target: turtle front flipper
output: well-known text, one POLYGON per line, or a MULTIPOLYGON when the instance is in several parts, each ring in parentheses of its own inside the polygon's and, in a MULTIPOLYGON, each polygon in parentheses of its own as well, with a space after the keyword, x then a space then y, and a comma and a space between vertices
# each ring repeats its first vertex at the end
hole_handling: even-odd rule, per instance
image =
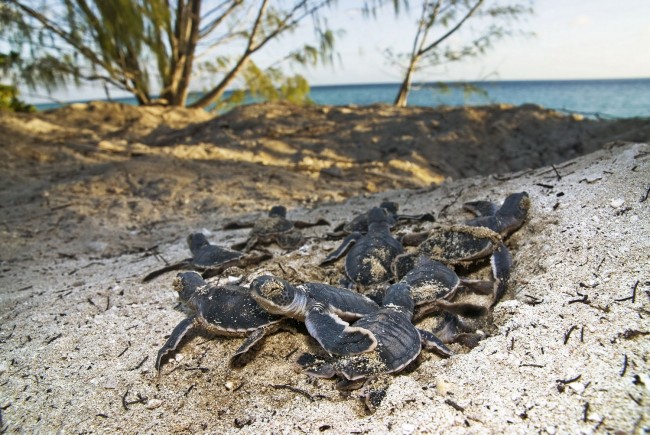
POLYGON ((492 305, 496 304, 501 298, 506 291, 508 282, 510 278, 510 272, 512 265, 512 257, 509 251, 505 245, 502 242, 493 254, 491 258, 491 263, 493 275, 495 279, 494 291, 492 305))
POLYGON ((362 237, 362 234, 358 232, 354 232, 345 238, 337 249, 331 253, 320 263, 321 265, 337 260, 343 256, 352 246, 355 243, 362 237))
POLYGON ((443 299, 439 299, 435 301, 435 305, 441 310, 466 317, 481 317, 486 315, 488 311, 486 307, 482 305, 470 303, 462 302, 450 302, 443 299))
POLYGON ((427 350, 432 351, 439 355, 445 357, 449 357, 455 353, 445 345, 440 338, 439 338, 434 334, 426 330, 418 329, 420 335, 423 348, 427 350))
POLYGON ((158 372, 160 369, 162 358, 168 353, 175 350, 182 339, 195 325, 195 317, 189 317, 180 322, 174 329, 171 334, 169 338, 166 342, 161 348, 158 352, 155 367, 158 372))
POLYGON ((522 192, 509 195, 496 213, 500 226, 498 230, 504 237, 519 229, 523 224, 527 217, 531 202, 527 192, 522 192))
POLYGON ((250 228, 254 226, 254 222, 247 222, 233 221, 225 224, 222 227, 223 230, 230 230, 237 229, 250 228))
POLYGON ((477 201, 467 202, 463 204, 463 208, 478 217, 491 216, 495 215, 498 209, 499 209, 497 205, 490 201, 479 200, 477 201))
POLYGON ((377 345, 377 340, 374 334, 370 331, 364 328, 355 327, 344 321, 321 303, 313 303, 309 309, 306 316, 305 322, 307 329, 311 336, 315 338, 327 352, 339 355, 352 355, 371 351, 375 349, 377 345))
POLYGON ((295 360, 295 365, 298 370, 306 372, 310 376, 322 378, 333 378, 336 374, 335 368, 330 360, 326 360, 312 354, 307 353, 303 353, 295 360))
POLYGON ((435 222, 435 216, 431 213, 424 213, 422 214, 415 215, 401 214, 397 214, 394 216, 396 221, 414 221, 431 222, 435 222))
POLYGON ((159 269, 153 271, 148 274, 142 278, 142 283, 147 282, 152 280, 165 273, 186 268, 190 268, 192 263, 193 258, 189 258, 179 262, 171 264, 159 269))

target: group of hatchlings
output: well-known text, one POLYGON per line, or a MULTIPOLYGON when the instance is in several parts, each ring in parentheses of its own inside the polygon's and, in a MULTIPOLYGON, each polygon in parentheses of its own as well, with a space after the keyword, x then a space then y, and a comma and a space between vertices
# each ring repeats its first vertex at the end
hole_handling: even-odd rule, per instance
MULTIPOLYGON (((246 335, 246 339, 232 357, 239 358, 266 335, 277 330, 288 318, 304 322, 307 331, 325 351, 318 355, 304 353, 295 360, 298 367, 311 376, 326 378, 339 377, 339 389, 364 388, 363 396, 368 409, 375 410, 385 395, 386 375, 401 371, 417 358, 423 347, 445 358, 454 354, 445 344, 457 342, 473 348, 483 336, 462 319, 485 316, 504 293, 509 280, 512 258, 503 240, 524 224, 530 204, 528 193, 522 192, 509 195, 500 207, 489 201, 468 202, 463 207, 476 216, 462 225, 437 226, 426 232, 406 234, 399 241, 390 231, 400 220, 434 220, 431 214, 414 216, 398 214, 396 203, 385 202, 339 227, 329 237, 346 235, 341 245, 322 261, 321 265, 333 263, 345 255, 345 276, 339 286, 313 282, 293 284, 275 276, 265 275, 253 279, 248 288, 233 284, 218 285, 205 280, 235 265, 241 267, 270 259, 268 251, 254 249, 257 245, 273 242, 285 249, 295 248, 303 240, 299 229, 308 226, 329 224, 323 220, 313 223, 291 221, 286 218, 286 209, 281 206, 273 207, 267 217, 247 226, 252 226, 248 240, 229 249, 210 244, 202 233, 194 233, 187 238, 192 257, 150 273, 143 280, 148 281, 168 271, 187 268, 195 271, 178 273, 173 284, 181 299, 194 313, 178 324, 158 353, 155 369, 160 370, 163 357, 176 349, 185 334, 193 328, 201 328, 220 335, 246 335), (459 277, 452 267, 490 257, 492 280, 478 280, 459 277), (417 328, 413 323, 431 313, 439 315, 442 320, 434 332, 417 328), (484 296, 490 302, 480 303, 454 301, 460 289, 484 296)), ((223 229, 242 228, 247 224, 230 223, 223 229)))

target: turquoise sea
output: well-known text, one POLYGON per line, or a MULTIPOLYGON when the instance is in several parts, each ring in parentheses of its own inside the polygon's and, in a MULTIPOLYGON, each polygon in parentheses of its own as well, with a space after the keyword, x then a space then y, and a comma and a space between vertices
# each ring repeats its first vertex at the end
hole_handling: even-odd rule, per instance
MULTIPOLYGON (((650 117, 650 78, 644 79, 578 80, 495 81, 471 83, 485 92, 467 94, 453 85, 448 92, 441 92, 434 87, 423 85, 415 85, 409 97, 409 106, 430 106, 447 105, 451 106, 505 103, 517 105, 531 103, 545 107, 592 117, 613 118, 640 117, 650 117)), ((310 95, 313 101, 319 104, 334 105, 386 103, 391 104, 399 88, 397 83, 389 84, 369 84, 313 86, 310 95)), ((57 104, 40 104, 38 108, 44 110, 57 107, 57 104)), ((135 104, 134 98, 114 99, 120 102, 135 104)))

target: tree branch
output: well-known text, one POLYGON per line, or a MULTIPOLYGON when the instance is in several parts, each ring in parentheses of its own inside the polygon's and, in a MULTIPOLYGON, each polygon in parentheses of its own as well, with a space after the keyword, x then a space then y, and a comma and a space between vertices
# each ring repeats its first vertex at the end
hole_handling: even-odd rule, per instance
POLYGON ((423 49, 421 50, 419 54, 424 54, 429 51, 436 47, 444 41, 459 29, 476 11, 480 7, 484 0, 478 0, 476 3, 456 25, 446 33, 423 49))

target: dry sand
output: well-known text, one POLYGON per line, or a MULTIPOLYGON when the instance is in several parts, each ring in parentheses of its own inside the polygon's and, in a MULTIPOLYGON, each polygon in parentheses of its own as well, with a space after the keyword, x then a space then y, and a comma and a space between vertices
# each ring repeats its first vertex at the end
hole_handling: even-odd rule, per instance
MULTIPOLYGON (((95 104, 36 115, 2 115, 2 246, 0 278, 0 406, 3 431, 10 432, 284 432, 518 433, 641 432, 650 430, 650 320, 650 145, 623 141, 648 141, 648 120, 597 122, 564 116, 535 107, 462 109, 320 108, 300 109, 285 105, 252 105, 215 120, 202 113, 95 104), (271 335, 243 368, 230 368, 227 361, 242 339, 192 333, 157 376, 153 367, 156 353, 174 326, 186 316, 171 287, 173 273, 141 285, 143 273, 188 255, 184 239, 191 231, 204 231, 214 243, 231 244, 245 239, 247 230, 221 231, 221 223, 232 218, 254 219, 278 201, 290 205, 290 217, 309 221, 323 216, 335 225, 386 199, 396 200, 404 213, 434 212, 439 223, 456 223, 468 218, 461 203, 479 199, 501 200, 509 193, 524 190, 530 194, 532 206, 527 223, 507 241, 515 260, 511 287, 483 329, 490 335, 472 350, 454 344, 457 355, 445 360, 425 352, 412 368, 393 377, 387 397, 374 415, 367 415, 357 392, 341 394, 330 380, 313 381, 292 369, 297 353, 315 348, 302 330, 271 335)), ((338 242, 313 239, 291 253, 272 248, 275 259, 248 270, 244 283, 267 271, 294 281, 336 282, 341 275, 341 261, 323 270, 316 265, 338 242)), ((430 223, 399 227, 399 234, 429 228, 430 223)), ((306 235, 320 237, 330 228, 314 226, 306 235)), ((426 319, 420 326, 431 327, 434 319, 426 319)))

